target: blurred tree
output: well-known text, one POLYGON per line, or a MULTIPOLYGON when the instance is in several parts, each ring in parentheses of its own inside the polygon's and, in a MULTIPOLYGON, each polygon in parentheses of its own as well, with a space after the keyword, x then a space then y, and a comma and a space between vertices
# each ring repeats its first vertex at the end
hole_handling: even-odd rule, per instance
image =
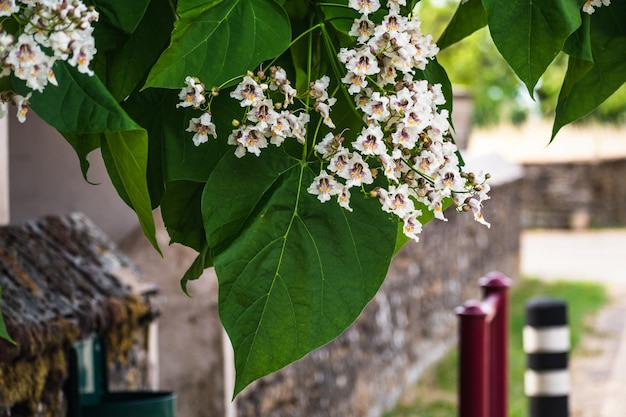
MULTIPOLYGON (((496 48, 486 26, 461 41, 441 51, 437 58, 447 71, 451 81, 455 86, 455 92, 460 90, 471 94, 474 104, 473 119, 475 126, 487 126, 503 123, 521 124, 532 114, 553 118, 556 105, 567 65, 567 57, 562 52, 541 78, 535 90, 534 98, 530 97, 523 84, 502 58, 496 48)), ((441 34, 458 6, 458 0, 421 0, 418 6, 418 13, 422 21, 422 28, 425 33, 432 33, 435 38, 441 34)), ((626 86, 623 86, 588 116, 578 122, 599 121, 609 123, 626 123, 626 86)))

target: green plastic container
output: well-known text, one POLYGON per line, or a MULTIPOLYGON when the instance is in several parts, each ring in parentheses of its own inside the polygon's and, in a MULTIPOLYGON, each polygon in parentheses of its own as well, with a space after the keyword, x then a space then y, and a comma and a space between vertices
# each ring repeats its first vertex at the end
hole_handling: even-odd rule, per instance
POLYGON ((121 392, 117 393, 110 393, 103 396, 101 403, 81 406, 82 416, 87 417, 175 417, 175 394, 166 392, 121 392))
POLYGON ((94 337, 75 344, 72 355, 68 393, 69 401, 69 417, 175 417, 175 394, 171 392, 147 392, 143 391, 125 392, 108 392, 105 356, 105 348, 100 337, 94 337))

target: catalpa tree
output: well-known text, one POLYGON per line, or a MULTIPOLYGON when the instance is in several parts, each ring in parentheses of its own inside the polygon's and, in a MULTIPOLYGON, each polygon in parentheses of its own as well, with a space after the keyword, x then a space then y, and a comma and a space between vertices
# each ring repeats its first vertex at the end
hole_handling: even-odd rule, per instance
MULTIPOLYGON (((182 290, 206 268, 214 267, 218 277, 220 316, 235 351, 236 380, 235 395, 251 382, 296 360, 338 336, 351 324, 379 289, 393 255, 410 239, 418 241, 422 225, 431 220, 447 220, 444 208, 451 205, 489 227, 480 210, 489 198, 488 174, 464 171, 451 124, 452 89, 444 68, 437 63, 437 53, 487 24, 497 49, 531 93, 542 74, 561 50, 570 56, 556 111, 553 135, 563 126, 589 113, 626 81, 626 28, 621 20, 626 14, 626 3, 606 0, 463 1, 439 39, 422 32, 415 0, 91 0, 1 0, 0 52, 2 101, 13 103, 22 122, 30 109, 59 131, 76 151, 85 178, 88 174, 88 154, 99 149, 118 195, 135 211, 144 233, 158 251, 152 212, 158 206, 172 241, 196 249, 198 256, 181 279, 182 290)), ((8 337, 1 321, 0 334, 8 337)))

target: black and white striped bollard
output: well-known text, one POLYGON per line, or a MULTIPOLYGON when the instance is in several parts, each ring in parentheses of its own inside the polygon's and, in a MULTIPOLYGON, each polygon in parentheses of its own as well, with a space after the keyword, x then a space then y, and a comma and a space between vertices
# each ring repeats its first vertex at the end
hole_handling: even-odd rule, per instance
POLYGON ((568 401, 570 388, 570 382, 568 370, 568 357, 570 346, 569 328, 567 322, 567 307, 564 301, 556 299, 543 297, 530 300, 526 305, 526 324, 523 331, 523 343, 524 351, 527 355, 527 368, 524 382, 526 395, 529 400, 529 417, 569 417, 568 401))

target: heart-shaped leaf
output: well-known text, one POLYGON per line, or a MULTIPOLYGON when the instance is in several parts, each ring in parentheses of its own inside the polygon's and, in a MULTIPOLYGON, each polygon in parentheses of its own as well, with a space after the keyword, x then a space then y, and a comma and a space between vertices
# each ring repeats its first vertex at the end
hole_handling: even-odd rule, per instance
POLYGON ((355 212, 344 211, 334 200, 323 204, 306 191, 316 174, 311 166, 289 156, 280 150, 266 149, 259 158, 249 154, 240 160, 229 154, 222 159, 209 178, 203 196, 203 214, 207 236, 220 286, 220 316, 234 346, 236 373, 235 395, 253 381, 299 359, 312 350, 330 341, 346 329, 356 318, 381 285, 386 273, 396 240, 397 222, 383 212, 377 199, 366 197, 355 190, 351 203, 355 212))
POLYGON ((623 23, 622 17, 626 15, 626 2, 616 2, 609 7, 599 7, 591 17, 590 37, 593 54, 593 67, 589 61, 570 56, 566 76, 558 100, 552 134, 552 139, 562 127, 588 114, 605 100, 626 82, 626 28, 623 23))
POLYGON ((537 82, 548 66, 561 50, 568 37, 581 25, 580 6, 578 1, 566 0, 547 0, 539 1, 527 0, 513 1, 483 0, 483 4, 486 11, 490 32, 496 46, 506 61, 524 83, 531 94, 537 82))
POLYGON ((242 75, 253 69, 264 60, 280 55, 288 47, 291 36, 289 19, 284 9, 273 0, 232 0, 211 3, 203 7, 186 4, 190 2, 180 2, 178 8, 180 19, 175 24, 170 45, 161 56, 150 73, 145 87, 180 88, 186 76, 193 75, 201 78, 204 83, 209 86, 218 85, 238 75, 242 75))

